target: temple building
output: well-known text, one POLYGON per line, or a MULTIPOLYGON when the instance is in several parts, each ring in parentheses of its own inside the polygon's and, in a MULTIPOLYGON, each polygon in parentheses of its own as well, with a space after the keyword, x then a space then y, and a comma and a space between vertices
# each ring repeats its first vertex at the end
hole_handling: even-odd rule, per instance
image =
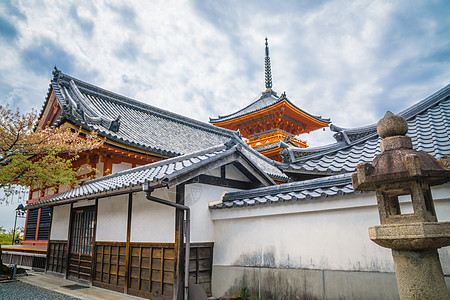
POLYGON ((265 85, 266 89, 259 98, 247 106, 231 114, 224 116, 218 116, 218 118, 210 118, 210 123, 217 126, 239 132, 246 141, 248 145, 267 157, 277 161, 282 161, 280 151, 290 146, 305 148, 309 147, 305 141, 298 138, 300 134, 307 133, 322 128, 327 127, 331 119, 326 119, 310 114, 293 104, 286 96, 285 92, 278 96, 276 92, 272 89, 272 78, 268 42, 266 37, 265 48, 265 85))
MULTIPOLYGON (((379 154, 380 140, 374 124, 359 128, 342 128, 332 125, 336 140, 334 144, 308 148, 295 137, 299 134, 328 126, 329 121, 308 114, 295 106, 283 95, 278 97, 272 88, 268 48, 266 44, 266 90, 258 100, 236 113, 210 121, 214 126, 143 103, 87 83, 55 69, 40 116, 40 125, 80 128, 85 133, 95 130, 105 142, 102 148, 81 154, 77 166, 90 165, 100 171, 99 177, 82 182, 79 186, 61 186, 55 193, 52 188, 32 189, 27 204, 25 240, 19 249, 14 246, 2 246, 3 263, 44 268, 45 274, 148 299, 198 299, 187 295, 190 291, 201 286, 207 296, 217 299, 229 298, 246 287, 252 298, 264 299, 399 299, 391 250, 375 245, 367 236, 367 228, 379 222, 376 193, 354 191, 350 177, 358 163, 371 161, 379 154), (281 155, 282 163, 263 155, 281 155)), ((446 169, 450 167, 450 84, 398 114, 406 119, 414 148, 435 156, 446 169)), ((431 189, 439 221, 450 221, 450 181, 431 189)), ((444 274, 450 274, 450 246, 439 250, 444 274)), ((411 214, 415 204, 407 197, 399 197, 400 214, 411 214)), ((450 277, 446 276, 447 287, 450 292, 450 277)))
MULTIPOLYGON (((235 132, 220 128, 160 109, 128 98, 97 87, 65 74, 55 68, 46 99, 39 116, 38 129, 47 124, 75 129, 82 128, 83 133, 95 130, 104 141, 102 148, 86 153, 82 153, 73 166, 78 167, 87 165, 98 170, 100 177, 116 173, 120 171, 177 156, 190 153, 226 142, 232 138, 239 138, 235 132)), ((23 245, 46 247, 50 228, 50 208, 28 210, 23 245)), ((266 158, 255 153, 251 155, 268 172, 277 183, 285 182, 289 179, 266 158)), ((32 188, 27 205, 59 193, 69 190, 70 186, 61 186, 56 193, 50 186, 44 189, 32 188)))

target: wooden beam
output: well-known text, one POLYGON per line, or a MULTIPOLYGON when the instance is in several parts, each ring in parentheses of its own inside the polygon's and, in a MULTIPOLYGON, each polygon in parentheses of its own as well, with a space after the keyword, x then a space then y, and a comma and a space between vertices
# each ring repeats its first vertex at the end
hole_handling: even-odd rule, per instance
POLYGON ((262 183, 265 186, 273 185, 273 183, 269 180, 267 180, 265 174, 263 174, 263 171, 251 172, 247 170, 255 170, 255 169, 251 164, 251 163, 247 161, 248 160, 241 156, 239 156, 237 160, 238 163, 234 163, 235 166, 246 176, 252 180, 258 181, 262 183))
POLYGON ((258 182, 247 182, 224 178, 207 175, 202 174, 198 176, 187 182, 186 183, 186 184, 193 183, 199 183, 217 186, 248 190, 249 189, 257 188, 262 186, 262 184, 258 182))

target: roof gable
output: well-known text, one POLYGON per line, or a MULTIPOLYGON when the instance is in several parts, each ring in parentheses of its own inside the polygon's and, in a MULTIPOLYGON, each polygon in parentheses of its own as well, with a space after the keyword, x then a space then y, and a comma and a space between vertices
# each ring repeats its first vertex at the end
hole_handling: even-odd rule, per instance
POLYGON ((78 200, 131 192, 142 190, 142 186, 145 184, 152 188, 171 187, 181 184, 195 177, 205 173, 211 170, 231 163, 239 165, 253 175, 254 180, 264 186, 273 185, 275 184, 272 179, 251 160, 240 144, 230 141, 229 143, 199 151, 186 155, 179 156, 150 164, 138 167, 95 179, 85 182, 81 186, 71 190, 39 201, 28 205, 26 209, 38 207, 61 204, 78 200))

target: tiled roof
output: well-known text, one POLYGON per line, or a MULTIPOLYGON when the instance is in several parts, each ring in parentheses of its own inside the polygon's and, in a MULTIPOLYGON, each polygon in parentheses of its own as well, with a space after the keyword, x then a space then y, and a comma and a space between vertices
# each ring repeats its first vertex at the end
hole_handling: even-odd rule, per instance
MULTIPOLYGON (((170 157, 187 154, 226 143, 230 138, 241 140, 235 132, 192 119, 113 93, 65 74, 55 68, 46 101, 41 112, 41 117, 48 102, 52 91, 63 108, 62 116, 51 125, 58 126, 67 120, 77 126, 81 126, 87 130, 96 130, 100 136, 121 144, 157 154, 170 157)), ((288 180, 288 177, 263 156, 255 153, 251 156, 260 167, 274 178, 288 180)), ((242 142, 243 148, 248 146, 242 142)))
MULTIPOLYGON (((239 156, 246 158, 247 161, 251 161, 247 151, 240 144, 229 143, 193 153, 164 160, 138 167, 95 179, 85 182, 80 186, 71 190, 39 201, 28 205, 27 209, 55 204, 56 202, 61 203, 69 202, 77 199, 81 199, 112 195, 118 192, 137 191, 142 190, 142 184, 147 183, 152 187, 168 187, 182 183, 211 169, 219 167, 223 165, 235 162, 239 156)), ((258 173, 264 180, 264 184, 274 184, 271 178, 255 164, 252 164, 253 168, 252 173, 258 173)))
MULTIPOLYGON (((334 174, 354 171, 358 163, 372 161, 380 152, 379 147, 380 139, 376 131, 376 123, 365 127, 350 129, 344 129, 332 125, 331 129, 337 132, 335 136, 337 143, 315 148, 292 148, 286 149, 281 153, 285 163, 279 165, 285 172, 311 174, 334 174)), ((450 85, 447 86, 413 106, 398 114, 406 118, 409 128, 407 135, 411 137, 414 149, 424 151, 434 156, 438 159, 445 155, 450 155, 450 85)))
POLYGON ((244 207, 284 203, 286 202, 291 203, 298 201, 305 201, 315 199, 323 199, 329 197, 341 196, 354 193, 360 193, 354 191, 352 187, 351 174, 342 174, 333 176, 285 184, 254 189, 246 191, 232 192, 225 194, 221 203, 214 204, 210 209, 240 208, 244 207))
POLYGON ((51 87, 63 109, 63 114, 57 122, 69 120, 79 126, 83 126, 90 130, 96 130, 102 136, 114 141, 165 156, 173 156, 190 153, 224 143, 237 133, 176 114, 111 92, 79 80, 63 73, 55 69, 51 87))
POLYGON ((240 110, 234 113, 224 116, 218 116, 218 118, 210 118, 210 123, 218 123, 229 120, 237 118, 241 116, 255 112, 269 107, 275 105, 275 104, 284 100, 288 101, 293 107, 305 114, 313 118, 325 123, 330 123, 330 120, 328 119, 321 118, 321 116, 315 116, 310 114, 299 108, 287 99, 284 92, 279 98, 276 93, 272 91, 267 92, 263 92, 259 98, 247 106, 240 110))

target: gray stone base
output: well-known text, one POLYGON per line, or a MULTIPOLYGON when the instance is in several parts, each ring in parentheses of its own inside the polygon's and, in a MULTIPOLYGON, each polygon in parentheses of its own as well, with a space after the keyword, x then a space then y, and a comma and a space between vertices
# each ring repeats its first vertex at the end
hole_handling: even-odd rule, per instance
MULTIPOLYGON (((215 298, 229 297, 238 293, 241 288, 246 287, 250 290, 250 295, 265 299, 387 299, 399 299, 395 274, 391 273, 319 270, 297 269, 265 268, 226 266, 215 266, 213 267, 212 286, 212 293, 215 298)), ((450 288, 450 278, 446 277, 447 288, 450 288)))

